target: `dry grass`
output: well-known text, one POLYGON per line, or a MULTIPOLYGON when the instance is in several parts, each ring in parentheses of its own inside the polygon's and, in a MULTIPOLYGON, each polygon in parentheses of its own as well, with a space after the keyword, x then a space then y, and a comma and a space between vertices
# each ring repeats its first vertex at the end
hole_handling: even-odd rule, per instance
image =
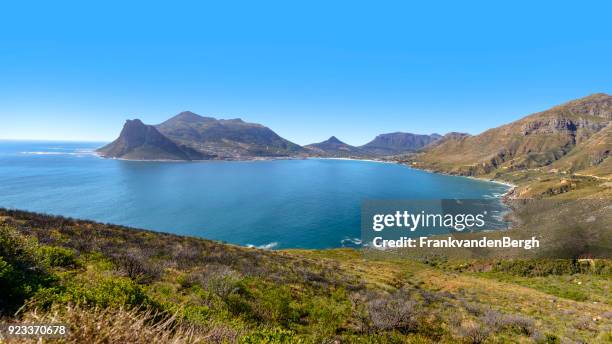
POLYGON ((40 340, 35 338, 25 340, 8 340, 7 343, 34 343, 57 342, 81 344, 82 343, 125 343, 144 344, 203 343, 208 341, 202 331, 193 327, 183 326, 178 323, 174 316, 163 317, 150 310, 145 311, 106 308, 102 309, 68 305, 56 306, 51 311, 41 312, 33 310, 23 315, 22 322, 27 323, 57 323, 68 324, 70 328, 68 335, 59 339, 40 340))

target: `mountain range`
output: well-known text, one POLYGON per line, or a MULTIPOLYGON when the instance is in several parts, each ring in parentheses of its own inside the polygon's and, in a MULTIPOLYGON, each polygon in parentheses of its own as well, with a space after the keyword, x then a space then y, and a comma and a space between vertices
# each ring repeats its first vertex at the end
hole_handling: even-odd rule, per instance
POLYGON ((334 136, 325 141, 302 146, 292 143, 261 124, 249 123, 239 119, 219 119, 204 117, 188 111, 179 114, 158 125, 146 125, 137 119, 126 122, 117 140, 97 150, 103 157, 142 160, 205 160, 209 159, 240 160, 263 158, 294 158, 317 157, 366 158, 391 159, 395 156, 403 156, 398 161, 407 162, 416 167, 454 174, 475 176, 492 175, 503 172, 543 168, 597 175, 612 176, 612 164, 609 160, 612 142, 612 97, 606 94, 598 93, 560 105, 544 111, 532 114, 513 122, 473 136, 465 133, 452 132, 442 136, 438 134, 424 135, 398 132, 379 135, 370 142, 358 147, 344 143, 334 136))
POLYGON ((147 125, 138 119, 127 120, 118 138, 97 151, 102 157, 135 160, 246 160, 260 158, 317 157, 331 157, 354 158, 377 157, 411 152, 421 148, 441 137, 440 135, 419 135, 399 132, 379 135, 371 142, 360 147, 351 146, 333 136, 322 142, 310 144, 303 147, 284 139, 270 129, 260 124, 244 122, 240 119, 219 119, 201 116, 186 110, 158 125, 147 125))

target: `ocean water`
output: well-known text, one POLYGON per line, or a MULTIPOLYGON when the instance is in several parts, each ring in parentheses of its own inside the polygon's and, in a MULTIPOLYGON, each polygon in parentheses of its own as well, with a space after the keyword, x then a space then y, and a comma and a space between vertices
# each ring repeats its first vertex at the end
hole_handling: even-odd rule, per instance
POLYGON ((230 243, 270 248, 324 248, 352 246, 360 235, 360 204, 367 199, 488 199, 498 197, 508 190, 506 186, 472 179, 434 174, 394 164, 360 161, 314 159, 235 162, 214 161, 200 162, 150 162, 111 160, 97 157, 93 152, 101 143, 0 141, 0 207, 27 210, 225 241, 230 243))

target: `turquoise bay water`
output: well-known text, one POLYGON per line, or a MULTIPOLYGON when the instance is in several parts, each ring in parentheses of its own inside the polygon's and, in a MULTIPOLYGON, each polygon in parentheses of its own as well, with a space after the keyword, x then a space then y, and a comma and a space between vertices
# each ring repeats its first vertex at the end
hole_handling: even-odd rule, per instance
POLYGON ((437 175, 399 165, 362 161, 312 159, 238 162, 144 162, 101 159, 91 152, 102 143, 0 141, 0 207, 35 211, 225 241, 236 244, 278 248, 324 248, 350 246, 360 235, 360 204, 366 199, 433 199, 450 198, 477 199, 498 197, 507 190, 506 186, 467 178, 437 175))

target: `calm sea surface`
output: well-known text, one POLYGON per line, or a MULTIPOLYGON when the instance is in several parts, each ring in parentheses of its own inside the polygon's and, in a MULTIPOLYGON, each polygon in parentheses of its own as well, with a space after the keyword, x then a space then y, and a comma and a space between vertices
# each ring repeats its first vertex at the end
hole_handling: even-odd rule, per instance
POLYGON ((493 198, 507 191, 507 186, 459 177, 437 175, 393 164, 359 161, 313 159, 241 162, 144 162, 101 159, 91 152, 103 143, 0 141, 0 207, 28 210, 226 241, 237 244, 276 248, 322 248, 351 246, 360 235, 360 204, 365 199, 392 199, 493 198))

